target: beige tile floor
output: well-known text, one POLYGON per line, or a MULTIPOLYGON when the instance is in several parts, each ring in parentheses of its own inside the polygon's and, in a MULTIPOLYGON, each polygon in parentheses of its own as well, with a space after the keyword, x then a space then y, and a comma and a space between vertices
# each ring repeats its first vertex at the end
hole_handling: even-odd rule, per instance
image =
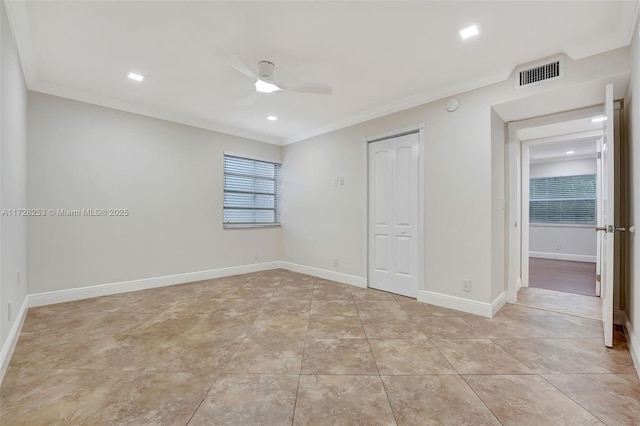
POLYGON ((589 318, 602 319, 602 300, 600 297, 588 296, 539 288, 529 287, 524 287, 518 290, 517 299, 517 303, 523 305, 552 311, 561 313, 565 313, 589 318))
POLYGON ((277 270, 30 309, 9 368, 0 389, 0 425, 86 424, 233 425, 379 425, 473 424, 536 425, 640 424, 640 385, 623 336, 618 330, 614 349, 603 348, 600 321, 516 305, 506 305, 494 319, 481 318, 373 290, 360 289, 286 271, 277 270))

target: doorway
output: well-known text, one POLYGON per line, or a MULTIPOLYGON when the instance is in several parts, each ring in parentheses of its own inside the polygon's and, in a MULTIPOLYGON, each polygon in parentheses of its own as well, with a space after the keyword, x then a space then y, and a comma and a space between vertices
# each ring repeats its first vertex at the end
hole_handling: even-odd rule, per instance
POLYGON ((624 281, 620 279, 621 262, 624 257, 619 251, 619 238, 614 238, 614 234, 625 230, 617 224, 625 222, 620 217, 621 208, 615 206, 621 202, 619 173, 620 151, 616 146, 620 146, 623 140, 620 136, 621 122, 621 102, 616 102, 614 107, 612 83, 605 87, 606 100, 603 106, 586 108, 548 116, 509 123, 509 162, 507 168, 509 179, 509 223, 513 225, 509 230, 509 279, 508 302, 513 303, 520 302, 520 288, 528 289, 529 269, 529 209, 522 199, 530 193, 526 164, 523 160, 530 147, 520 139, 535 139, 523 137, 519 132, 531 127, 531 131, 572 121, 588 120, 602 125, 602 135, 598 143, 598 160, 601 179, 597 179, 600 186, 602 216, 598 216, 598 224, 591 229, 599 231, 597 272, 601 279, 600 311, 603 324, 605 346, 611 346, 613 325, 614 309, 619 306, 620 285, 624 281))
MULTIPOLYGON (((594 231, 598 214, 597 207, 602 204, 598 198, 600 173, 598 169, 597 148, 603 132, 599 129, 591 130, 587 129, 596 124, 589 119, 582 119, 570 124, 576 127, 580 125, 588 130, 580 133, 559 134, 550 137, 523 141, 523 185, 529 188, 523 195, 523 210, 528 211, 528 273, 525 286, 594 297, 599 295, 596 277, 597 273, 598 235, 594 231)), ((566 127, 570 122, 561 124, 566 127)))
POLYGON ((522 145, 522 287, 518 292, 518 304, 598 319, 603 315, 597 280, 597 266, 599 237, 594 230, 597 224, 598 208, 602 203, 598 184, 601 178, 597 157, 598 146, 602 138, 602 123, 594 116, 517 129, 517 135, 522 145))
POLYGON ((521 289, 518 293, 518 303, 541 308, 601 319, 601 301, 598 297, 600 289, 597 284, 599 237, 594 230, 597 224, 598 206, 602 205, 600 185, 601 175, 597 158, 598 146, 603 136, 601 110, 587 109, 584 115, 526 127, 521 125, 515 132, 521 147, 522 170, 521 174, 522 248, 521 289))
POLYGON ((368 209, 368 277, 369 287, 417 299, 422 273, 419 260, 422 249, 422 225, 423 221, 422 207, 421 184, 422 166, 421 155, 422 127, 366 139, 368 170, 368 209))

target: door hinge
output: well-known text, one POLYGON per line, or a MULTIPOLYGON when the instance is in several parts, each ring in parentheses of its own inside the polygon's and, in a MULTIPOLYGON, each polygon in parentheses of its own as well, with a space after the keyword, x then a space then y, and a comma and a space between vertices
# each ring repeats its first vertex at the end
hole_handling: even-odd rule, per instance
POLYGON ((601 282, 601 276, 600 274, 596 274, 596 282, 601 282))
POLYGON ((597 154, 597 159, 601 159, 602 157, 602 152, 598 151, 597 154))

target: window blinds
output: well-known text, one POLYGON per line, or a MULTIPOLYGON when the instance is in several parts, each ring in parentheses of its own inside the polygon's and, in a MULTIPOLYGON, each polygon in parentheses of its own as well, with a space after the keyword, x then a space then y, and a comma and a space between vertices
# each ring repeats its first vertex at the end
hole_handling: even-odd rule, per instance
POLYGON ((529 202, 529 217, 530 223, 572 224, 596 224, 596 174, 585 175, 563 176, 530 179, 529 202))
POLYGON ((224 211, 223 220, 225 227, 278 225, 278 195, 279 190, 278 177, 280 164, 233 156, 224 155, 224 211))

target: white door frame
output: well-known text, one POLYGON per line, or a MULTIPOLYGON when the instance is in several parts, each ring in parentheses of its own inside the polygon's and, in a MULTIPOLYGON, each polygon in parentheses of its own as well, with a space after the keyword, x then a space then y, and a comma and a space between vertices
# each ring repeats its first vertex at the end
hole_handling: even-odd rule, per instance
POLYGON ((424 135, 425 123, 422 122, 415 125, 405 127, 385 132, 363 137, 362 142, 363 184, 362 190, 364 195, 363 211, 362 242, 362 251, 363 255, 362 266, 362 275, 365 279, 366 287, 369 287, 369 225, 368 221, 369 215, 369 158, 368 149, 369 143, 385 139, 388 139, 410 133, 418 133, 418 207, 417 240, 417 252, 418 263, 417 267, 418 279, 418 292, 425 289, 424 276, 425 271, 424 252, 424 243, 425 239, 424 230, 425 218, 424 214, 425 208, 425 152, 424 135))
POLYGON ((522 285, 523 269, 523 224, 522 201, 523 190, 522 179, 523 152, 522 142, 518 138, 517 133, 519 129, 558 123, 583 118, 588 118, 603 113, 603 105, 596 106, 508 123, 508 154, 505 158, 507 162, 507 176, 508 238, 507 263, 508 267, 507 284, 507 303, 517 303, 517 292, 522 285))

